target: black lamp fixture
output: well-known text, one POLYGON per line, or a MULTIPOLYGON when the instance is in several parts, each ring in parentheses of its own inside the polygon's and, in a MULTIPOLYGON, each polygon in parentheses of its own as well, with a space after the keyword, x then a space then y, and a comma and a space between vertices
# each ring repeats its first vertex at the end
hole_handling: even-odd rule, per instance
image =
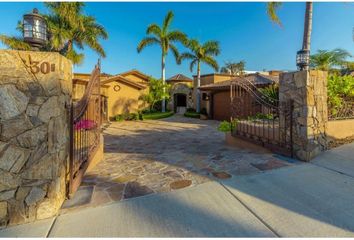
POLYGON ((308 70, 309 66, 310 58, 310 51, 308 50, 301 50, 297 52, 296 59, 296 63, 299 70, 308 70))
POLYGON ((193 99, 192 98, 192 91, 190 91, 188 95, 189 100, 193 99))
POLYGON ((43 16, 39 15, 38 9, 34 8, 32 13, 26 14, 23 17, 23 33, 24 41, 29 44, 34 48, 32 49, 38 49, 46 44, 47 40, 47 26, 46 21, 43 16))

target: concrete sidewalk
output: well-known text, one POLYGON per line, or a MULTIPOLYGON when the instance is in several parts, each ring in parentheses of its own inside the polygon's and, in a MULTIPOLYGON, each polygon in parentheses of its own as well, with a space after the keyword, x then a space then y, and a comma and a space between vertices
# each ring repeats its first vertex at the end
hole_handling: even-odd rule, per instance
POLYGON ((287 237, 354 237, 354 173, 353 144, 339 149, 332 150, 320 156, 313 163, 306 163, 253 175, 236 177, 222 182, 209 182, 192 187, 167 193, 154 194, 99 207, 86 209, 57 216, 53 224, 53 219, 35 223, 9 228, 0 232, 1 237, 31 236, 36 237, 183 237, 272 237, 276 236, 287 237))
POLYGON ((65 214, 58 217, 48 235, 49 223, 43 223, 41 227, 42 232, 38 231, 38 227, 31 224, 24 225, 8 229, 0 232, 0 236, 5 237, 24 236, 23 232, 27 232, 28 236, 48 237, 273 237, 275 236, 266 226, 235 199, 223 186, 216 182, 209 182, 198 186, 184 189, 173 192, 149 195, 108 205, 65 214))

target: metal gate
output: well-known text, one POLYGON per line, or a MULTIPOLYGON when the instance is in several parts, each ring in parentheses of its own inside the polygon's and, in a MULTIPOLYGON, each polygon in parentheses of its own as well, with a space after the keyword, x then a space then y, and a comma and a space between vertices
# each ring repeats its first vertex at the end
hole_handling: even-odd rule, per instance
POLYGON ((100 82, 100 62, 97 63, 92 73, 84 94, 80 100, 72 104, 70 118, 70 151, 69 174, 68 198, 70 198, 75 192, 80 185, 84 174, 88 166, 99 146, 100 142, 101 109, 100 82))
POLYGON ((243 139, 260 145, 269 149, 274 152, 288 156, 293 156, 292 142, 293 120, 292 111, 293 113, 293 105, 291 101, 287 102, 281 102, 277 99, 274 99, 260 92, 257 86, 247 80, 242 80, 232 81, 230 90, 231 104, 231 121, 236 121, 236 126, 232 131, 233 135, 243 139))

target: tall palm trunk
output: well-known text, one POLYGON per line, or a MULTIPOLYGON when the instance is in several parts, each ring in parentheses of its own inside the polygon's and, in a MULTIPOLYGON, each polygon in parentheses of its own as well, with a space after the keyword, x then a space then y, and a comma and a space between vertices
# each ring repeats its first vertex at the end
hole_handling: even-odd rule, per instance
MULTIPOLYGON (((312 21, 313 3, 311 2, 306 2, 306 8, 305 17, 304 30, 303 41, 302 50, 305 50, 310 51, 311 36, 312 28, 312 21)), ((308 70, 309 69, 308 65, 304 70, 308 70)))
MULTIPOLYGON (((165 83, 165 55, 166 54, 162 53, 162 63, 161 65, 162 69, 162 73, 161 78, 163 83, 165 83)), ((166 106, 165 98, 163 98, 162 103, 162 112, 165 112, 166 106)), ((163 88, 163 92, 165 95, 165 88, 163 88)))
POLYGON ((196 97, 196 110, 199 114, 200 110, 200 89, 199 91, 200 83, 200 61, 198 61, 197 68, 197 82, 196 97))

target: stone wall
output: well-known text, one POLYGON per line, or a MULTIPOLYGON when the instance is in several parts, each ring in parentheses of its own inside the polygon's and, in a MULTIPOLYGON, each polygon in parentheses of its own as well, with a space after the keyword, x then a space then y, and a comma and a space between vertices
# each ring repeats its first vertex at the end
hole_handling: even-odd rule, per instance
POLYGON ((12 225, 50 217, 56 214, 65 198, 66 161, 68 161, 69 134, 68 117, 68 106, 70 106, 72 87, 71 81, 72 77, 72 65, 70 61, 57 53, 37 52, 6 50, 0 50, 0 226, 12 225))
POLYGON ((181 83, 176 83, 171 87, 170 94, 170 100, 168 103, 168 109, 172 110, 173 112, 174 108, 174 104, 175 106, 174 99, 175 101, 174 96, 176 94, 185 94, 186 96, 186 100, 187 108, 192 108, 193 106, 193 102, 192 98, 189 97, 191 93, 192 95, 192 90, 187 84, 181 83))
POLYGON ((294 105, 293 118, 294 116, 293 137, 293 147, 295 156, 301 160, 308 161, 312 159, 322 151, 327 149, 326 132, 326 125, 328 120, 327 105, 327 73, 322 71, 303 71, 287 73, 284 73, 280 75, 279 97, 281 102, 293 100, 294 105))

